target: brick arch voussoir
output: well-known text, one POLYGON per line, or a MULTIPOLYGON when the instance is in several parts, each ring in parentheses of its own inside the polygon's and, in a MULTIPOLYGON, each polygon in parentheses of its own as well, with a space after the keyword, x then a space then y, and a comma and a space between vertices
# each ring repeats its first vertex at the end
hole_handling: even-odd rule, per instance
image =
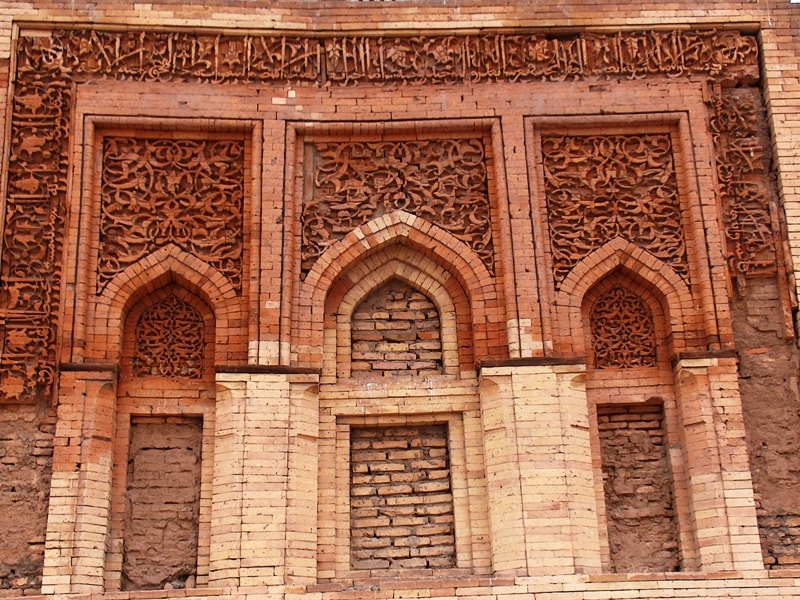
MULTIPOLYGON (((321 347, 323 323, 329 320, 326 310, 330 305, 330 294, 342 296, 347 290, 335 290, 341 283, 343 275, 351 271, 355 265, 371 256, 389 251, 392 247, 401 246, 429 259, 451 277, 464 292, 462 302, 467 304, 471 315, 470 328, 485 328, 487 323, 502 312, 493 277, 477 254, 467 245, 451 234, 422 218, 403 211, 395 211, 373 220, 352 231, 323 254, 308 273, 300 289, 300 296, 308 301, 301 309, 300 322, 312 322, 311 346, 321 347)), ((452 290, 454 286, 451 280, 444 286, 452 290)), ((476 339, 487 339, 487 335, 475 335, 476 339)), ((476 348, 477 353, 484 354, 484 350, 476 348)))
POLYGON ((121 348, 123 328, 128 312, 142 299, 170 284, 176 284, 206 303, 213 314, 215 323, 215 362, 225 362, 240 354, 246 357, 246 350, 231 347, 229 340, 243 337, 232 330, 244 327, 245 316, 235 290, 225 276, 211 266, 174 245, 170 245, 157 250, 119 273, 107 284, 101 295, 97 298, 92 338, 104 341, 103 347, 90 349, 94 355, 102 355, 102 360, 117 361, 121 348))
POLYGON ((586 298, 599 283, 616 273, 647 290, 659 304, 664 314, 667 334, 671 337, 675 351, 685 350, 691 344, 687 337, 701 322, 695 310, 691 289, 670 266, 645 250, 621 238, 616 238, 580 261, 565 279, 556 295, 556 320, 562 331, 568 330, 572 341, 579 345, 571 351, 577 354, 585 353, 583 346, 583 318, 582 309, 586 298))

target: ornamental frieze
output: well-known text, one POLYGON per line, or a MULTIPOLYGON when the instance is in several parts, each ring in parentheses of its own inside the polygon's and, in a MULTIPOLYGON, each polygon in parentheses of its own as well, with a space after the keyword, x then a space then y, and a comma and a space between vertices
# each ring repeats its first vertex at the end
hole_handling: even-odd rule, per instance
POLYGON ((105 137, 103 146, 100 235, 97 288, 99 293, 114 276, 159 248, 172 244, 212 266, 228 278, 235 290, 241 291, 243 252, 244 148, 243 140, 144 139, 124 137, 105 137))
POLYGON ((672 267, 678 275, 688 281, 688 264, 671 138, 668 134, 572 135, 549 135, 543 135, 541 140, 547 209, 555 283, 560 284, 576 264, 606 243, 617 238, 622 238, 646 250, 672 267))
POLYGON ((327 248, 351 231, 373 219, 398 209, 422 217, 445 230, 474 250, 490 271, 494 271, 494 260, 485 150, 482 138, 439 140, 319 143, 313 145, 313 190, 310 198, 302 204, 302 269, 305 274, 327 248))
POLYGON ((757 88, 720 89, 714 97, 710 111, 710 126, 715 147, 716 168, 725 237, 730 269, 741 287, 743 276, 773 274, 776 267, 776 252, 770 198, 776 197, 773 180, 770 175, 770 152, 766 126, 766 116, 760 92, 757 88))
MULTIPOLYGON (((21 32, 15 48, 12 103, 9 128, 9 155, 0 276, 0 402, 28 403, 51 399, 56 372, 55 342, 57 335, 67 203, 66 198, 74 84, 95 79, 126 81, 182 81, 214 84, 296 82, 320 85, 395 84, 422 84, 692 77, 740 87, 758 97, 758 46, 755 36, 734 31, 633 31, 550 36, 538 33, 374 37, 366 36, 239 35, 218 33, 123 30, 64 29, 52 31, 21 32)), ((774 252, 759 239, 768 223, 765 211, 750 209, 746 217, 755 221, 747 228, 735 214, 741 202, 722 202, 726 223, 740 223, 726 228, 728 239, 738 235, 744 248, 758 247, 765 250, 735 250, 731 263, 743 275, 755 274, 774 267, 774 252)), ((719 156, 736 147, 736 136, 720 135, 716 149, 718 165, 738 165, 719 156)), ((734 174, 729 180, 769 187, 767 174, 734 174)), ((766 115, 756 110, 756 126, 767 132, 766 115)), ((725 104, 731 102, 718 90, 711 100, 725 104)), ((737 192, 724 191, 728 198, 749 198, 737 192)))

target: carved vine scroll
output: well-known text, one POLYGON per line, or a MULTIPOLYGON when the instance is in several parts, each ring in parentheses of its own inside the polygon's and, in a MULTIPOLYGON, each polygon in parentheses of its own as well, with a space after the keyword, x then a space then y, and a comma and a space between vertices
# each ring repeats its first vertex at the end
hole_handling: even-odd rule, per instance
POLYGON ((441 140, 321 143, 314 145, 313 186, 312 197, 304 202, 302 213, 302 270, 306 273, 327 247, 344 237, 347 233, 373 219, 394 210, 402 210, 422 217, 444 229, 469 246, 479 255, 490 271, 494 271, 494 259, 486 164, 483 140, 479 138, 441 140))
MULTIPOLYGON (((21 34, 17 41, 10 129, 10 155, 5 203, 2 265, 0 269, 0 402, 28 403, 51 399, 56 373, 57 321, 61 280, 73 83, 99 79, 232 83, 296 81, 324 84, 353 85, 366 81, 381 84, 465 83, 659 77, 701 77, 729 86, 750 86, 749 91, 758 96, 758 46, 755 36, 734 31, 629 31, 614 33, 577 33, 571 37, 536 34, 493 34, 397 37, 265 35, 130 30, 116 31, 68 29, 21 34)), ((759 232, 765 224, 763 211, 753 211, 759 232)), ((730 144, 723 135, 717 147, 718 158, 730 144)), ((758 128, 766 132, 765 116, 756 114, 758 128)), ((754 274, 755 268, 738 266, 741 273, 754 274)), ((722 102, 723 92, 717 91, 714 98, 722 102)))
POLYGON ((157 376, 173 378, 202 379, 205 348, 205 327, 203 317, 193 306, 174 295, 170 295, 165 299, 149 307, 140 317, 135 328, 135 345, 132 363, 134 376, 157 376))
POLYGON ((710 124, 716 152, 716 162, 725 237, 727 242, 730 270, 742 286, 742 277, 746 275, 762 275, 774 273, 777 265, 773 222, 770 210, 771 198, 776 197, 768 165, 771 159, 766 127, 766 118, 760 92, 757 88, 718 89, 712 104, 710 124))
POLYGON ((596 300, 591 309, 590 320, 594 361, 594 366, 599 369, 614 368, 626 368, 656 365, 656 337, 652 312, 645 302, 636 294, 622 287, 617 286, 604 293, 596 300))
POLYGON ((682 277, 688 281, 688 265, 671 140, 669 134, 645 134, 641 135, 543 135, 542 140, 546 196, 555 282, 559 284, 579 261, 607 242, 619 236, 648 251, 668 264, 682 277))
POLYGON ((241 291, 243 248, 244 148, 242 140, 143 139, 123 137, 104 138, 101 200, 100 246, 98 264, 98 293, 118 273, 159 248, 169 244, 174 244, 214 267, 228 278, 235 289, 241 291))

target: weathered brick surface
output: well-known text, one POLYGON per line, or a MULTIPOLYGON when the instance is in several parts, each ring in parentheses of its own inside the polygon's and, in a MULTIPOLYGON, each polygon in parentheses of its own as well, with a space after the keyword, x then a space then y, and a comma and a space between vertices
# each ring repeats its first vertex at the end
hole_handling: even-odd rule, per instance
POLYGON ((428 375, 442 372, 442 361, 441 326, 437 308, 428 297, 403 282, 393 280, 372 294, 357 308, 353 315, 351 338, 353 342, 351 368, 355 375, 375 375, 388 377, 395 375, 428 375))
POLYGON ((429 569, 455 566, 455 537, 453 504, 446 424, 414 427, 352 427, 351 432, 351 564, 354 569, 429 569))
POLYGON ((200 501, 200 479, 202 428, 202 420, 182 417, 134 417, 131 424, 127 480, 122 585, 125 590, 155 589, 193 587, 197 569, 198 521, 200 501))
POLYGON ((55 426, 55 417, 49 410, 40 411, 33 407, 7 407, 0 412, 0 524, 0 595, 36 592, 40 588, 44 553, 46 523, 55 426))
POLYGON ((663 406, 659 404, 607 405, 597 408, 610 552, 610 567, 612 572, 670 572, 680 570, 677 523, 674 507, 672 478, 667 458, 663 406))

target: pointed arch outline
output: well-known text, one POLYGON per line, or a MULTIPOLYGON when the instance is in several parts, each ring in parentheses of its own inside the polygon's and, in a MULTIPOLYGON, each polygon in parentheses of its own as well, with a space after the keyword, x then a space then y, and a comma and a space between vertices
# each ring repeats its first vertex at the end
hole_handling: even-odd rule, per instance
POLYGON ((336 346, 335 362, 332 354, 327 354, 323 369, 323 373, 340 378, 350 378, 351 352, 352 344, 351 331, 352 317, 355 310, 371 293, 393 280, 399 280, 427 296, 436 306, 439 312, 443 375, 456 375, 459 367, 456 308, 450 295, 441 282, 416 266, 399 258, 392 258, 375 269, 370 269, 367 276, 359 279, 357 283, 345 293, 337 307, 329 307, 336 315, 335 327, 325 327, 325 342, 327 347, 336 346))
MULTIPOLYGON (((496 324, 505 331, 504 308, 498 296, 496 282, 476 252, 450 233, 418 216, 402 211, 393 211, 356 228, 331 246, 317 260, 300 286, 300 298, 296 323, 308 323, 312 331, 295 329, 293 335, 296 344, 311 351, 322 346, 325 327, 332 326, 331 299, 335 297, 337 307, 347 290, 356 284, 358 265, 373 256, 384 255, 374 266, 411 252, 415 258, 404 260, 439 282, 453 299, 460 338, 468 336, 475 341, 475 348, 469 352, 469 360, 462 351, 460 361, 462 365, 474 360, 474 355, 487 355, 490 338, 488 331, 496 324), (391 250, 401 246, 403 251, 391 250), (338 291, 343 284, 346 289, 338 291)), ((328 353, 333 349, 326 345, 325 349, 328 353)), ((464 348, 464 344, 459 340, 459 347, 464 348)))
POLYGON ((668 265, 647 251, 622 238, 615 238, 581 260, 566 277, 556 295, 556 321, 568 330, 573 342, 581 346, 576 353, 585 354, 582 307, 587 294, 600 282, 618 271, 633 282, 637 282, 648 288, 660 304, 665 316, 666 335, 672 340, 673 351, 677 352, 694 346, 693 338, 705 339, 701 318, 696 309, 691 289, 668 265))
POLYGON ((239 338, 246 340, 246 336, 234 335, 247 322, 235 290, 225 276, 211 266, 174 245, 170 244, 157 250, 118 273, 106 286, 101 295, 96 298, 94 317, 88 328, 88 339, 96 342, 97 346, 88 348, 89 354, 110 362, 116 362, 120 355, 123 332, 127 314, 139 300, 170 284, 176 284, 205 302, 213 314, 215 323, 215 365, 228 358, 242 354, 242 348, 233 347, 230 340, 239 338))

